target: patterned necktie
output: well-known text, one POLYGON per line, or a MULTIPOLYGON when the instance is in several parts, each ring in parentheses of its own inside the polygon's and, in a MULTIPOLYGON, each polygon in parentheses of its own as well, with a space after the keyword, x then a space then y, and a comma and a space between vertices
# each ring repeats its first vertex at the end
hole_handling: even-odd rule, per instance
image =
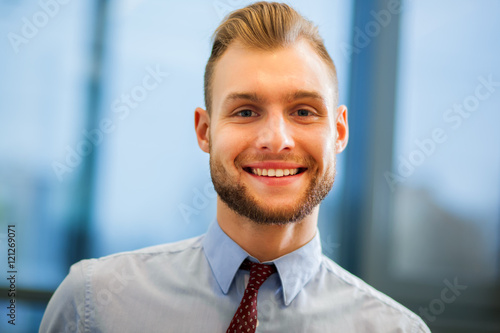
POLYGON ((259 288, 269 276, 276 272, 276 269, 274 265, 268 265, 251 262, 247 258, 241 265, 242 269, 250 270, 250 275, 248 283, 239 306, 226 332, 227 333, 254 333, 257 325, 257 297, 259 288))

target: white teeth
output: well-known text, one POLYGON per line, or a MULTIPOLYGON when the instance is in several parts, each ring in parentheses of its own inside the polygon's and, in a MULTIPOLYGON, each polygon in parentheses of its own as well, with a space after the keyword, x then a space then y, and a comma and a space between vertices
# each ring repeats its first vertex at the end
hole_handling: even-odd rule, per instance
POLYGON ((293 175, 297 174, 299 170, 298 168, 292 169, 269 169, 251 168, 252 173, 260 176, 277 177, 281 177, 286 176, 293 175))

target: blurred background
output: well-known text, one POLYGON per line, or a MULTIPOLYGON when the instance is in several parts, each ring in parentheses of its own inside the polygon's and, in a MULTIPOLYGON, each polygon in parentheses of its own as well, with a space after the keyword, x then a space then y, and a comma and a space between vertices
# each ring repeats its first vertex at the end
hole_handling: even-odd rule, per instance
MULTIPOLYGON (((202 235, 215 217, 215 195, 209 174, 208 156, 198 148, 194 131, 194 108, 203 105, 203 69, 210 53, 210 35, 227 13, 252 2, 243 0, 187 1, 135 0, 38 0, 0 1, 0 225, 0 332, 36 332, 49 298, 76 261, 202 235), (9 225, 14 225, 16 246, 16 326, 7 323, 9 292, 7 246, 9 225)), ((346 151, 339 156, 337 179, 332 191, 322 205, 319 224, 324 253, 339 264, 420 315, 434 332, 500 332, 500 61, 500 1, 494 0, 353 0, 287 1, 318 26, 338 70, 340 102, 349 107, 350 141, 346 151)))

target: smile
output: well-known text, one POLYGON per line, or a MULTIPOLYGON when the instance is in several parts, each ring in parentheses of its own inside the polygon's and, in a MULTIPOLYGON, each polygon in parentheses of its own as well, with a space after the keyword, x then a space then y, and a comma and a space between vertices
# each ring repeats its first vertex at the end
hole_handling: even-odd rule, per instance
POLYGON ((248 167, 244 168, 244 170, 249 173, 251 173, 255 175, 266 177, 284 177, 293 176, 298 174, 301 173, 307 169, 305 168, 283 169, 269 169, 253 168, 248 167))

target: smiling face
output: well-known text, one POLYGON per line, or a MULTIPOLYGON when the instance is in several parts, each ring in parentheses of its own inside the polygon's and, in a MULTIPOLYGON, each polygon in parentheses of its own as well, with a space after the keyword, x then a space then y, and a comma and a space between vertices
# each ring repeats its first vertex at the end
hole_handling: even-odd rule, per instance
POLYGON ((303 220, 326 196, 334 183, 336 154, 344 149, 347 142, 347 110, 342 106, 336 111, 335 90, 330 69, 316 53, 307 41, 301 39, 291 46, 269 51, 250 49, 235 40, 216 64, 213 82, 211 115, 198 107, 195 114, 195 124, 200 148, 210 153, 210 164, 213 183, 220 199, 233 211, 257 223, 280 224, 303 220))

